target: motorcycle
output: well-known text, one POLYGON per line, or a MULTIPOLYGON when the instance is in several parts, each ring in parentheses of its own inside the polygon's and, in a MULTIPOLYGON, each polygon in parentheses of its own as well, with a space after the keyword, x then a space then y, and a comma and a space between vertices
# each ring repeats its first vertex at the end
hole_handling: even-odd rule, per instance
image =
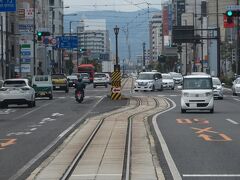
POLYGON ((75 98, 78 103, 81 103, 83 101, 84 97, 82 92, 78 90, 78 91, 75 92, 75 98))

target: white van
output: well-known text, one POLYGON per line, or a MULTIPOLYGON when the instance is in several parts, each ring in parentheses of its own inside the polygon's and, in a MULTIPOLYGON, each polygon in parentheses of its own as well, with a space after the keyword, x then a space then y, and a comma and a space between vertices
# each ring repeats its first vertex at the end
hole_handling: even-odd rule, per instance
POLYGON ((188 75, 183 77, 183 85, 179 87, 182 91, 181 100, 181 112, 184 113, 188 110, 210 110, 211 113, 215 112, 214 111, 214 102, 213 87, 212 78, 210 75, 204 74, 200 74, 202 75, 188 75))
POLYGON ((159 91, 163 89, 162 78, 162 77, 161 73, 157 72, 141 72, 138 77, 136 81, 135 80, 134 89, 136 91, 140 90, 151 91, 159 90, 159 91))

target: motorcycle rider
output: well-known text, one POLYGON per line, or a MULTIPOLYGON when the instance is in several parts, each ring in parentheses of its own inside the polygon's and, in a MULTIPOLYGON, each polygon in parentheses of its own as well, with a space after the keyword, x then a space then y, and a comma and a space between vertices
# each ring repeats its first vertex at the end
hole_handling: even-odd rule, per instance
POLYGON ((77 93, 77 91, 80 91, 84 98, 84 90, 86 87, 85 83, 82 82, 82 79, 80 75, 77 75, 78 81, 77 79, 77 84, 75 86, 76 90, 75 91, 75 96, 77 93))

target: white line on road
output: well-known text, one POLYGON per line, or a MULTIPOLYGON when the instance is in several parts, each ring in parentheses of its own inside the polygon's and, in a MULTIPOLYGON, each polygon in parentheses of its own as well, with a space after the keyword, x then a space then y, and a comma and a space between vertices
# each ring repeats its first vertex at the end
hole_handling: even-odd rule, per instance
MULTIPOLYGON (((173 179, 179 180, 183 179, 182 178, 178 170, 172 157, 170 153, 167 145, 159 128, 157 124, 157 117, 162 114, 171 110, 175 108, 176 106, 175 102, 170 99, 166 98, 173 103, 173 107, 170 108, 153 116, 152 121, 154 128, 158 138, 161 145, 162 149, 164 155, 170 170, 173 177, 173 179)), ((169 107, 170 107, 169 103, 168 106, 169 107)))
POLYGON ((228 121, 233 124, 238 125, 239 123, 231 119, 225 119, 228 121))
POLYGON ((240 102, 240 99, 235 98, 233 99, 240 102))
POLYGON ((48 103, 46 104, 41 106, 37 108, 22 115, 17 117, 18 118, 16 118, 12 120, 16 120, 26 116, 44 107, 49 105, 50 104, 52 103, 48 103))
POLYGON ((183 174, 183 177, 240 177, 240 174, 183 174))

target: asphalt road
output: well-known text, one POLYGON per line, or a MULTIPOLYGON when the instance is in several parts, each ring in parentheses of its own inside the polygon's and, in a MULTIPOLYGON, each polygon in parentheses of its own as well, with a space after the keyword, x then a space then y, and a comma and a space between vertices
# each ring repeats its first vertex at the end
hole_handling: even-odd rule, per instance
POLYGON ((54 96, 53 100, 44 99, 44 98, 37 99, 35 108, 29 108, 25 105, 19 106, 11 105, 6 109, 0 109, 0 179, 23 179, 47 157, 64 139, 66 135, 70 134, 77 125, 81 124, 86 117, 96 115, 119 107, 127 104, 128 100, 113 101, 106 97, 110 90, 110 85, 108 88, 102 87, 93 88, 92 85, 88 85, 85 92, 85 99, 81 104, 77 103, 74 98, 74 89, 71 89, 69 93, 66 93, 62 91, 54 91, 54 96))
MULTIPOLYGON (((160 160, 166 179, 213 179, 240 179, 240 155, 239 151, 240 147, 240 121, 239 117, 240 97, 232 96, 231 90, 225 90, 225 96, 223 100, 215 100, 214 104, 215 106, 215 111, 213 114, 206 112, 192 112, 181 114, 180 107, 180 91, 172 91, 170 94, 169 91, 162 92, 160 96, 165 96, 172 104, 172 109, 161 114, 156 118, 157 125, 164 141, 160 142, 162 147, 158 146, 159 152, 164 153, 160 155, 165 157, 164 163, 161 157, 160 160), (165 142, 168 148, 163 148, 165 142)), ((157 140, 162 139, 158 137, 157 140)))

